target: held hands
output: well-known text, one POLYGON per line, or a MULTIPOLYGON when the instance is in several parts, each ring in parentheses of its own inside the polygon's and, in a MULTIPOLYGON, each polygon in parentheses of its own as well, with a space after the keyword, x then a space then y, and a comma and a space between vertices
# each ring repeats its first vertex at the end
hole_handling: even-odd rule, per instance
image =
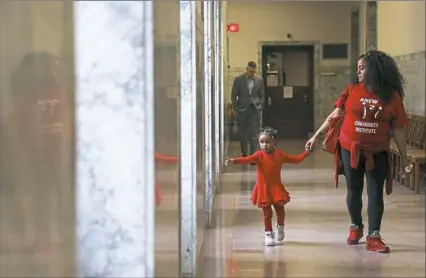
POLYGON ((228 166, 228 164, 233 163, 234 163, 234 159, 232 158, 227 157, 225 160, 225 166, 228 166))
POLYGON ((307 141, 305 145, 305 150, 311 152, 312 152, 316 149, 315 148, 316 137, 313 137, 307 141))
POLYGON ((234 163, 234 159, 227 157, 225 160, 224 164, 226 165, 224 166, 228 166, 229 163, 234 163))

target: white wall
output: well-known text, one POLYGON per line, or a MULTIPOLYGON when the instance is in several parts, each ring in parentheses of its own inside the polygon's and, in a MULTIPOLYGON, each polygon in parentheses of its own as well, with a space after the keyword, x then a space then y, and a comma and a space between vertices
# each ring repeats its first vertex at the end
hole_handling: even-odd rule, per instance
MULTIPOLYGON (((229 1, 227 9, 228 15, 228 24, 232 22, 240 24, 240 31, 237 33, 229 33, 229 62, 232 67, 238 67, 245 66, 249 60, 257 61, 259 41, 288 41, 286 34, 290 33, 293 41, 320 41, 326 43, 350 43, 350 15, 352 7, 359 4, 351 1, 339 2, 306 2, 302 1, 296 2, 273 2, 259 1, 262 3, 252 2, 235 2, 229 1)), ((349 59, 345 60, 340 60, 326 61, 325 64, 330 65, 349 65, 349 59)))
POLYGON ((378 49, 386 52, 394 56, 397 56, 426 50, 425 49, 425 1, 380 1, 378 4, 378 49))

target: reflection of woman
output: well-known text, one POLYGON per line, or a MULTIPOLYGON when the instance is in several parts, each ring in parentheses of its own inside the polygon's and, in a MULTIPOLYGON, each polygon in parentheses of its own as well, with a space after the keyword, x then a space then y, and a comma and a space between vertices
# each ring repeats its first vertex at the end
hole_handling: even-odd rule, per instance
POLYGON ((314 136, 306 144, 306 148, 312 148, 319 134, 327 129, 329 121, 337 117, 344 109, 345 115, 336 152, 336 166, 340 160, 343 164, 343 169, 347 183, 347 205, 351 220, 350 232, 346 242, 350 245, 358 244, 363 235, 362 208, 362 196, 365 174, 368 188, 368 234, 365 248, 369 251, 384 253, 389 252, 389 248, 382 240, 380 234, 381 223, 384 209, 383 191, 385 182, 387 193, 391 194, 392 186, 389 149, 391 131, 402 155, 404 166, 408 166, 406 151, 406 144, 404 127, 408 122, 402 100, 404 96, 403 80, 396 63, 391 57, 379 51, 372 51, 360 57, 357 64, 357 76, 355 82, 344 91, 335 103, 335 109, 314 136))
POLYGON ((63 91, 59 59, 50 53, 44 52, 35 52, 25 55, 13 78, 13 90, 14 104, 12 116, 9 122, 9 130, 14 130, 10 135, 9 146, 14 152, 10 157, 14 166, 9 180, 10 184, 19 200, 25 225, 25 245, 44 245, 50 240, 59 241, 59 234, 57 223, 59 216, 54 217, 50 214, 58 212, 61 162, 62 126, 61 108, 63 99, 63 91), (45 231, 48 226, 49 232, 45 231), (46 235, 50 236, 47 240, 46 235))
MULTIPOLYGON (((179 160, 178 159, 177 157, 173 157, 162 155, 158 153, 155 153, 155 161, 169 163, 175 163, 179 160)), ((156 204, 158 205, 162 202, 163 198, 158 184, 157 182, 155 185, 155 190, 156 204)))

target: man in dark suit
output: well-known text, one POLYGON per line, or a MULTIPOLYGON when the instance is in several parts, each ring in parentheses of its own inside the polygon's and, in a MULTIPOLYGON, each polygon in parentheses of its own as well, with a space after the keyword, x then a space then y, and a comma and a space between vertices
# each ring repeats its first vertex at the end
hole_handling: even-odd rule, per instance
POLYGON ((256 62, 250 61, 247 66, 246 73, 235 78, 233 84, 231 97, 232 101, 233 110, 236 114, 242 155, 245 156, 249 154, 253 154, 257 149, 258 142, 257 141, 257 133, 260 127, 261 114, 264 104, 265 91, 264 90, 264 82, 262 77, 256 75, 256 62))

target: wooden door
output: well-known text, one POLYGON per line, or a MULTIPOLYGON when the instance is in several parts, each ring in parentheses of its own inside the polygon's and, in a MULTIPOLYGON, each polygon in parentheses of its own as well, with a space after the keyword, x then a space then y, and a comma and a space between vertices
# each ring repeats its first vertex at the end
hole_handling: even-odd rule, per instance
MULTIPOLYGON (((267 125, 273 127, 278 130, 278 135, 280 139, 295 138, 308 138, 308 134, 312 132, 314 127, 313 78, 313 47, 286 47, 276 48, 268 51, 275 51, 277 59, 283 61, 281 66, 278 62, 275 66, 274 72, 278 72, 280 76, 278 84, 271 82, 268 86, 268 77, 265 70, 264 76, 265 84, 265 107, 263 115, 263 125, 267 125)), ((267 68, 265 64, 264 69, 267 68)))

